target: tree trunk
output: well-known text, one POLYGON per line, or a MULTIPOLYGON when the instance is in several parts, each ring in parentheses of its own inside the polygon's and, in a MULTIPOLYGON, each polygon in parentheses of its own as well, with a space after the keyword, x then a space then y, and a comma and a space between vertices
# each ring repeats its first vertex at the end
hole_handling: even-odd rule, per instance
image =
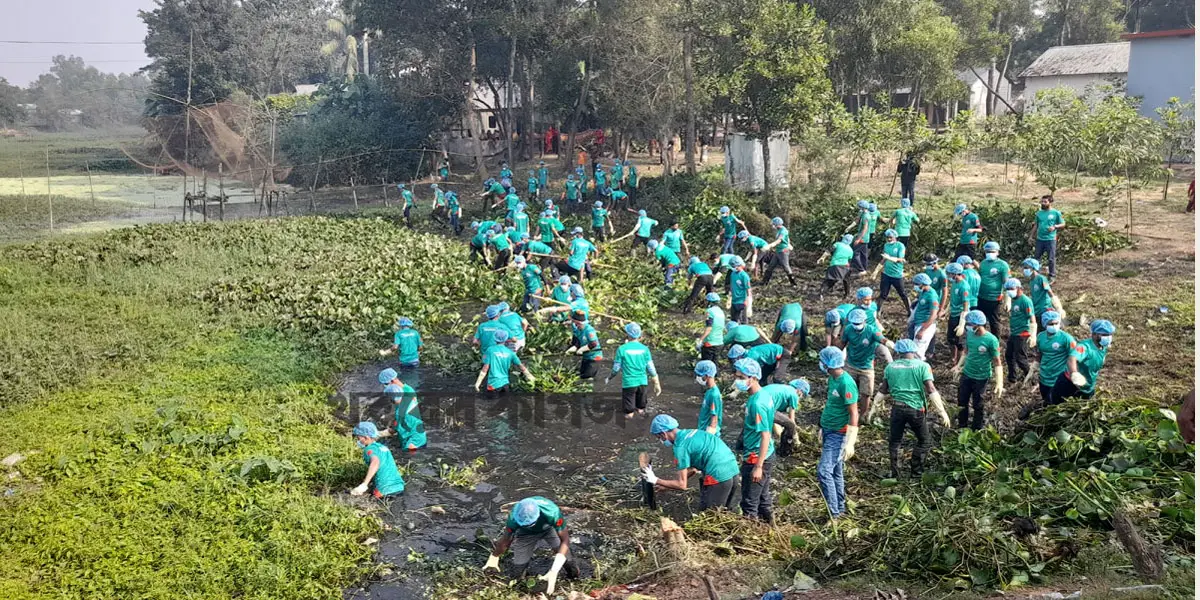
POLYGON ((987 81, 985 99, 985 116, 991 117, 994 112, 994 94, 992 90, 996 88, 996 83, 993 78, 996 72, 995 59, 993 58, 989 67, 987 81))
MULTIPOLYGON (((515 164, 512 146, 512 137, 516 127, 513 127, 513 113, 512 109, 513 101, 513 90, 516 66, 516 54, 517 44, 515 36, 510 36, 510 46, 508 70, 505 88, 505 106, 504 111, 506 126, 506 157, 510 165, 515 164)), ((516 5, 514 1, 513 8, 514 19, 516 16, 516 5)))
POLYGON ((859 155, 860 154, 856 151, 851 154, 851 159, 848 170, 847 175, 843 187, 843 192, 847 191, 851 177, 859 155))
POLYGON ((696 121, 694 91, 693 56, 692 6, 691 0, 685 0, 687 22, 685 26, 683 63, 685 80, 686 130, 686 138, 685 143, 686 153, 687 173, 693 176, 696 172, 696 121))
POLYGON ((772 189, 771 172, 771 165, 769 147, 769 140, 770 132, 769 130, 761 141, 762 145, 763 159, 764 174, 763 189, 764 195, 768 195, 772 189))
POLYGON ((1135 570, 1144 582, 1153 583, 1161 580, 1164 574, 1163 555, 1161 549, 1145 539, 1124 508, 1118 508, 1112 516, 1112 524, 1120 542, 1130 554, 1135 570))
POLYGON ((1125 167, 1125 184, 1127 192, 1127 197, 1129 217, 1129 238, 1132 242, 1134 231, 1134 204, 1132 194, 1131 182, 1129 178, 1129 173, 1128 164, 1125 167))
POLYGON ((1166 170, 1166 174, 1163 192, 1163 201, 1167 201, 1169 186, 1172 175, 1173 157, 1174 147, 1169 152, 1166 170))
POLYGON ((1075 165, 1072 185, 1071 188, 1077 188, 1078 177, 1081 163, 1082 155, 1077 153, 1077 157, 1075 165))
MULTIPOLYGON (((583 63, 582 74, 582 82, 579 96, 571 118, 569 129, 567 148, 567 152, 561 152, 562 156, 563 168, 570 171, 571 163, 571 157, 574 152, 576 135, 578 126, 586 99, 590 83, 590 74, 589 70, 592 56, 591 50, 589 48, 588 59, 583 63)), ((586 172, 584 176, 589 176, 586 172)))
POLYGON ((466 29, 468 40, 469 54, 469 65, 468 76, 464 91, 466 116, 473 140, 473 152, 475 160, 475 169, 480 181, 487 180, 487 171, 484 161, 482 139, 482 128, 481 117, 475 109, 474 96, 474 88, 477 71, 476 48, 475 39, 469 25, 466 29))

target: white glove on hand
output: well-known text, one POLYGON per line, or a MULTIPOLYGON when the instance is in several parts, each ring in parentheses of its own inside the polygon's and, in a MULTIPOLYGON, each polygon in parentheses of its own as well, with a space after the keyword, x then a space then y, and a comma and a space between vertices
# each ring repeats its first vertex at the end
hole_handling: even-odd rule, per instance
POLYGON ((849 460, 854 456, 858 433, 859 428, 855 426, 848 426, 847 433, 844 439, 843 444, 841 449, 840 460, 844 462, 849 460))
POLYGON ((660 396, 662 392, 661 384, 659 379, 655 378, 654 383, 655 397, 660 396))
POLYGON ((589 351, 589 347, 587 346, 582 346, 577 350, 576 354, 581 356, 585 354, 589 351))
POLYGON ((995 378, 994 390, 997 398, 1003 396, 1005 389, 1005 382, 1004 371, 1002 366, 995 367, 994 380, 995 378))
POLYGON ((378 352, 381 357, 386 356, 390 353, 390 349, 380 349, 378 352))
POLYGON ((568 348, 564 353, 568 355, 575 354, 577 350, 577 347, 573 345, 568 348))
POLYGON ((481 372, 478 377, 473 387, 477 393, 480 391, 482 384, 486 376, 485 374, 481 372))
POLYGON ((950 427, 951 423, 948 415, 945 409, 943 401, 939 392, 936 389, 928 398, 930 404, 938 415, 943 426, 944 427, 950 427))
POLYGON ((526 372, 525 374, 525 378, 528 384, 532 385, 535 384, 536 380, 534 376, 530 372, 526 372))
POLYGON ((816 262, 820 264, 824 262, 830 257, 830 253, 826 250, 819 258, 816 262))
POLYGON ((483 568, 485 572, 492 569, 499 571, 499 566, 500 556, 494 555, 490 555, 488 560, 483 568))
POLYGON ((1082 388, 1087 385, 1087 378, 1080 373, 1076 371, 1071 373, 1069 377, 1072 384, 1079 388, 1082 388))
POLYGON ((1003 304, 1004 310, 1007 312, 1011 312, 1012 305, 1012 301, 1010 297, 1006 294, 1004 295, 1003 304))
POLYGON ((566 556, 562 554, 556 554, 553 564, 547 574, 538 577, 538 579, 547 582, 547 594, 548 596, 553 594, 556 586, 556 582, 558 574, 566 561, 566 556))
POLYGON ((651 466, 646 466, 641 469, 643 479, 652 485, 657 483, 658 479, 655 474, 651 466))
POLYGON ((356 487, 351 490, 350 494, 354 496, 359 496, 363 495, 367 492, 368 488, 368 484, 364 483, 356 487))
POLYGON ((870 280, 879 277, 879 276, 883 268, 883 264, 882 262, 874 268, 870 276, 870 280))
POLYGON ((885 343, 885 347, 890 351, 894 351, 895 347, 895 343, 894 342, 890 340, 886 340, 885 343))
POLYGON ((710 434, 715 435, 716 435, 718 431, 716 427, 712 426, 708 426, 710 427, 706 427, 705 431, 710 434))
POLYGON ((886 402, 887 395, 881 392, 877 392, 874 396, 866 415, 865 420, 869 424, 874 417, 879 406, 886 402))
POLYGON ((1031 335, 1027 339, 1027 346, 1032 349, 1037 347, 1037 338, 1036 333, 1032 332, 1031 331, 1031 335))

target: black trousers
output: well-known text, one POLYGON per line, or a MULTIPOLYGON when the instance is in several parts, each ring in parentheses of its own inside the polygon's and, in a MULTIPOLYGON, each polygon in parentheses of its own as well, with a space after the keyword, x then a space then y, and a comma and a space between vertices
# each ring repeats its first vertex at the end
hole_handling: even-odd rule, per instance
POLYGON ((916 437, 917 443, 912 455, 911 472, 915 475, 920 474, 923 470, 924 457, 928 449, 929 430, 925 412, 899 402, 895 402, 892 407, 888 441, 892 475, 898 475, 899 452, 906 429, 912 431, 916 437))
POLYGON ((580 363, 578 375, 580 379, 590 379, 595 377, 599 369, 601 361, 588 358, 582 358, 580 363))
POLYGON ((602 242, 606 241, 606 237, 605 228, 602 226, 598 227, 593 227, 594 236, 597 241, 602 242))
POLYGON ((695 277, 691 293, 689 297, 685 302, 683 308, 683 312, 690 312, 693 306, 699 300, 702 289, 704 294, 713 292, 715 288, 714 281, 714 276, 711 274, 703 274, 695 277))
POLYGON ((861 243, 852 245, 853 255, 852 261, 851 263, 856 272, 862 272, 867 270, 868 258, 868 245, 865 243, 861 243))
POLYGON ((911 236, 898 236, 897 240, 908 249, 911 236))
POLYGON ((960 410, 958 414, 958 427, 962 428, 967 426, 969 415, 971 418, 971 428, 975 430, 981 430, 984 422, 984 398, 989 380, 978 380, 962 375, 959 382, 958 403, 960 410), (973 409, 973 415, 969 414, 973 409))
POLYGON ((1006 342, 1005 357, 1007 372, 1006 376, 1009 383, 1014 383, 1022 379, 1029 372, 1030 364, 1027 342, 1029 338, 1010 333, 1006 342))
POLYGON ((978 309, 984 314, 987 319, 987 324, 990 332, 997 337, 1001 337, 1001 329, 998 311, 1000 305, 1000 301, 991 299, 978 298, 978 309))
POLYGON ((790 252, 784 251, 777 251, 772 254, 767 264, 762 283, 764 285, 769 283, 776 269, 782 267, 791 284, 795 285, 795 280, 789 262, 789 256, 790 252))
POLYGON ((777 367, 777 363, 773 364, 760 364, 761 370, 761 381, 765 383, 766 382, 773 382, 772 377, 777 367))
POLYGON ((974 259, 975 257, 975 252, 976 244, 967 244, 959 243, 956 248, 955 260, 960 256, 968 256, 974 259))
POLYGON ((912 206, 915 206, 915 177, 912 179, 907 181, 901 177, 901 197, 910 199, 912 206))
POLYGON ((639 410, 643 410, 647 407, 646 392, 646 385, 622 388, 622 403, 624 412, 627 416, 639 410))
POLYGON ((843 296, 848 296, 850 292, 849 277, 849 266, 844 265, 842 266, 831 266, 827 268, 825 278, 822 283, 822 288, 821 293, 825 293, 832 290, 839 281, 842 285, 843 291, 843 296))
POLYGON ((730 320, 740 323, 745 323, 746 310, 746 306, 744 303, 740 304, 731 304, 731 309, 729 317, 730 320))
POLYGON ((507 249, 498 251, 494 260, 492 268, 497 271, 506 267, 511 259, 511 250, 507 249))
POLYGON ((1084 393, 1070 381, 1069 375, 1065 372, 1059 376, 1059 377, 1049 391, 1049 404, 1054 405, 1064 402, 1070 398, 1077 398, 1090 399, 1095 393, 1084 393))
POLYGON ((881 287, 878 300, 881 305, 889 296, 889 291, 894 288, 900 300, 905 309, 906 313, 911 311, 910 305, 907 292, 905 288, 904 280, 900 278, 883 275, 881 279, 881 287))
POLYGON ((709 485, 700 484, 700 511, 724 508, 730 511, 734 510, 737 487, 737 478, 732 476, 728 480, 709 485))
POLYGON ((772 499, 770 493, 770 484, 771 476, 777 457, 773 454, 763 462, 762 479, 758 482, 753 481, 752 474, 756 466, 748 461, 744 461, 741 467, 741 507, 743 515, 750 518, 756 518, 768 523, 773 520, 772 507, 772 499))
POLYGON ((701 360, 709 360, 715 363, 719 361, 719 356, 723 347, 724 346, 709 346, 703 345, 700 349, 701 360))
POLYGON ((486 260, 484 252, 482 247, 477 247, 471 244, 470 249, 470 254, 469 258, 472 259, 478 258, 480 262, 486 264, 486 260))

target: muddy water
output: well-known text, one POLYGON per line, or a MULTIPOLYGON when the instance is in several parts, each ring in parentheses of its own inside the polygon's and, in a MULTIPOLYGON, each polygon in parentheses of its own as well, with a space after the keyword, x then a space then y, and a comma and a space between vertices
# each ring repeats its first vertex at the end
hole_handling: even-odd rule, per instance
MULTIPOLYGON (((427 568, 435 560, 480 569, 487 556, 487 540, 499 535, 510 504, 528 496, 541 495, 558 502, 566 514, 575 553, 586 576, 592 562, 614 561, 634 544, 621 524, 603 509, 639 506, 637 453, 648 450, 656 465, 670 464, 670 452, 647 433, 652 415, 666 411, 678 419, 683 427, 695 427, 702 389, 693 381, 689 363, 677 356, 656 356, 664 394, 649 401, 648 416, 625 419, 620 408, 619 376, 607 388, 601 383, 610 366, 606 363, 594 392, 556 395, 515 395, 507 399, 489 400, 472 392, 473 375, 442 377, 431 367, 400 370, 400 378, 417 390, 428 435, 428 447, 412 455, 396 454, 398 462, 413 469, 404 495, 392 501, 383 518, 393 529, 381 540, 378 561, 396 565, 396 574, 347 593, 347 598, 411 599, 429 597, 427 568), (477 483, 472 488, 455 487, 438 476, 439 463, 468 466, 479 456, 486 460, 477 483), (434 516, 427 508, 439 505, 446 513, 434 516)), ((334 399, 339 416, 349 422, 370 418, 381 424, 390 421, 391 403, 379 396, 378 371, 394 364, 370 363, 345 374, 334 399)), ((659 494, 660 508, 674 517, 685 518, 696 505, 696 492, 659 494)), ((732 445, 739 426, 740 403, 727 403, 725 440, 732 445)), ((530 573, 545 572, 547 557, 532 563, 530 573)), ((577 359, 563 358, 564 364, 577 364, 577 359)))

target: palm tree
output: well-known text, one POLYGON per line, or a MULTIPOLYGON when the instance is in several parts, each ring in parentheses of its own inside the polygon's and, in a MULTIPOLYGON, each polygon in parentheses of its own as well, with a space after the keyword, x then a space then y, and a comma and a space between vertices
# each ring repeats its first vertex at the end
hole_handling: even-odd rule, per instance
POLYGON ((344 72, 347 79, 353 79, 359 71, 360 63, 358 56, 358 40, 354 33, 356 29, 352 16, 347 15, 344 11, 339 10, 336 16, 329 18, 326 23, 326 28, 332 39, 323 44, 321 51, 323 55, 336 57, 336 63, 340 69, 344 68, 344 72))

